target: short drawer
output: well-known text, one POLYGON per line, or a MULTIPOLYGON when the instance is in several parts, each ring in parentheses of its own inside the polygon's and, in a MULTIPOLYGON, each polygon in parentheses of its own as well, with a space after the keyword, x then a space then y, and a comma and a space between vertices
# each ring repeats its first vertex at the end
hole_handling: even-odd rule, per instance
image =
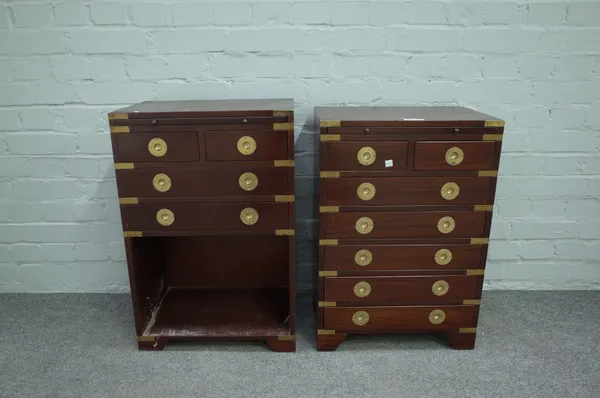
POLYGON ((115 134, 111 134, 113 144, 114 156, 115 162, 174 162, 195 161, 199 161, 199 153, 198 136, 196 132, 159 132, 155 133, 115 134))
POLYGON ((360 271, 383 270, 404 270, 427 269, 435 270, 452 269, 475 269, 481 267, 482 257, 482 245, 459 244, 437 245, 380 245, 366 244, 364 245, 354 245, 324 246, 324 256, 321 260, 324 264, 324 269, 340 271, 347 270, 360 271))
POLYGON ((324 149, 321 155, 321 164, 320 166, 322 170, 344 171, 362 171, 385 170, 406 170, 408 145, 406 141, 378 141, 376 142, 329 142, 323 143, 324 149))
POLYGON ((489 170, 494 169, 495 149, 496 141, 433 141, 429 142, 419 141, 415 143, 414 166, 414 170, 489 170))
POLYGON ((235 231, 268 232, 273 233, 274 230, 290 228, 289 221, 290 204, 286 203, 264 203, 260 202, 246 203, 170 203, 169 202, 154 204, 121 205, 122 224, 125 231, 165 231, 188 230, 221 231, 228 230, 235 231))
POLYGON ((205 134, 206 156, 208 161, 242 161, 265 160, 281 160, 288 159, 288 135, 287 131, 207 131, 205 134))
POLYGON ((411 178, 402 177, 398 178, 353 178, 325 179, 321 181, 321 187, 326 205, 449 205, 486 204, 490 203, 490 192, 491 179, 484 177, 429 177, 411 178))
POLYGON ((455 306, 387 306, 365 307, 330 307, 324 308, 324 328, 336 330, 336 332, 371 332, 375 331, 382 332, 446 330, 475 327, 479 306, 463 306, 457 305, 455 306))
POLYGON ((446 212, 383 212, 335 213, 321 214, 321 236, 328 238, 348 238, 352 239, 363 238, 452 238, 483 237, 486 217, 488 212, 463 212, 450 211, 446 212))
POLYGON ((326 277, 324 283, 324 300, 337 302, 402 301, 445 302, 452 300, 458 300, 479 298, 478 285, 482 278, 481 276, 380 276, 369 277, 361 276, 353 277, 326 277))
POLYGON ((118 188, 120 197, 206 197, 233 196, 241 198, 262 195, 276 195, 293 194, 294 175, 293 168, 221 167, 200 168, 178 167, 171 168, 148 168, 116 170, 118 188))

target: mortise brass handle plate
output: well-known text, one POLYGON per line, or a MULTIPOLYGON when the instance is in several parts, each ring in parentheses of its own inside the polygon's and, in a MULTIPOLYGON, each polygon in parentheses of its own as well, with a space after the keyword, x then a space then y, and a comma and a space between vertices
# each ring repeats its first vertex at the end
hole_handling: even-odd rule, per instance
POLYGON ((173 224, 175 220, 174 214, 171 210, 164 208, 157 211, 156 218, 159 224, 163 226, 169 226, 173 224))
POLYGON ((249 208, 244 208, 240 213, 240 220, 246 225, 253 225, 257 223, 259 218, 259 215, 257 211, 253 208, 247 207, 249 208))
POLYGON ((371 286, 368 282, 362 281, 356 284, 353 289, 354 293, 357 297, 361 297, 361 298, 369 296, 371 292, 371 286))
POLYGON ((364 235, 364 234, 368 234, 373 230, 374 226, 374 224, 371 218, 367 217, 360 217, 356 222, 355 229, 356 227, 357 232, 364 235))
POLYGON ((458 147, 451 147, 446 151, 445 158, 446 161, 449 165, 454 166, 459 165, 464 159, 464 153, 462 149, 458 147))
POLYGON ((168 150, 168 146, 166 142, 162 139, 160 138, 155 138, 151 139, 148 145, 148 149, 151 155, 156 157, 160 157, 164 156, 167 152, 168 150))
POLYGON ((435 254, 434 259, 435 257, 435 262, 439 265, 445 265, 449 264, 452 260, 452 252, 448 249, 443 248, 443 249, 438 250, 435 254))
POLYGON ((430 323, 435 324, 439 324, 443 323, 446 318, 446 315, 444 311, 440 309, 434 309, 429 315, 429 319, 430 323))
POLYGON ((372 147, 366 146, 367 147, 363 147, 358 151, 357 155, 357 159, 360 164, 365 165, 370 165, 374 163, 376 159, 376 152, 372 147))
POLYGON ((434 295, 439 296, 441 296, 446 295, 449 289, 449 285, 447 281, 443 280, 437 280, 432 286, 432 291, 434 295))
POLYGON ((158 173, 153 179, 153 187, 159 192, 166 192, 170 190, 172 185, 172 182, 169 176, 165 174, 161 173, 158 173))
POLYGON ((455 228, 455 221, 452 217, 448 216, 443 216, 438 222, 437 227, 440 232, 446 234, 452 232, 455 228))
POLYGON ((256 151, 257 145, 256 141, 251 137, 249 136, 243 136, 238 140, 237 144, 237 148, 239 152, 243 155, 250 155, 254 153, 256 151))
POLYGON ((365 311, 358 311, 353 314, 352 318, 352 322, 356 325, 358 326, 362 326, 368 323, 369 321, 369 314, 365 311))
POLYGON ((374 185, 370 183, 366 182, 361 184, 360 184, 358 188, 357 189, 357 194, 360 200, 367 201, 373 199, 376 193, 376 189, 374 185))
POLYGON ((258 182, 258 178, 254 173, 248 172, 242 174, 239 178, 239 185, 243 190, 250 191, 254 190, 258 185, 259 181, 258 182))
POLYGON ((442 197, 447 200, 453 200, 459 195, 460 191, 459 185, 453 182, 448 182, 443 185, 440 192, 442 197))
POLYGON ((373 257, 371 251, 370 251, 366 249, 360 249, 355 255, 355 263, 358 265, 363 267, 369 265, 372 261, 373 257))

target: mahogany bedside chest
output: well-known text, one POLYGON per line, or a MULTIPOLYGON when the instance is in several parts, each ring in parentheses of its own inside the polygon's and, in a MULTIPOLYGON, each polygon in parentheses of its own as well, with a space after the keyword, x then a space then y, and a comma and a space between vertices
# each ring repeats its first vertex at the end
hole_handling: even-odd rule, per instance
POLYGON ((295 351, 294 170, 293 100, 241 100, 237 101, 200 101, 146 102, 109 113, 109 118, 138 345, 140 349, 161 350, 168 341, 213 339, 264 340, 273 351, 295 351))
POLYGON ((320 206, 318 283, 315 295, 318 332, 318 350, 335 350, 348 333, 438 333, 447 335, 451 347, 458 349, 474 348, 503 131, 504 121, 466 108, 455 107, 343 107, 339 108, 316 108, 315 119, 320 127, 320 171, 319 198, 320 206))

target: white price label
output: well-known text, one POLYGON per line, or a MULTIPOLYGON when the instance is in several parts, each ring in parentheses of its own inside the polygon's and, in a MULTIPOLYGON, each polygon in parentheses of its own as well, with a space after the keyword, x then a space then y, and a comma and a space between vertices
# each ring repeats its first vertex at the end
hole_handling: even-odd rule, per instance
POLYGON ((391 167, 393 167, 393 160, 389 159, 390 160, 385 160, 385 166, 386 168, 391 167))

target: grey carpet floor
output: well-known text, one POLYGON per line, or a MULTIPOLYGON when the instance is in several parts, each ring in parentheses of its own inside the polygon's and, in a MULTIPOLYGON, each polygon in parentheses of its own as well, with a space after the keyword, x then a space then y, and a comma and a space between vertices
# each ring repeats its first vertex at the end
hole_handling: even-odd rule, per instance
POLYGON ((137 352, 129 296, 69 294, 39 295, 0 295, 0 397, 92 397, 427 397, 600 397, 600 291, 588 292, 484 292, 477 346, 474 351, 452 351, 443 341, 431 336, 402 335, 349 337, 336 352, 316 352, 312 316, 308 300, 300 299, 297 350, 295 354, 271 353, 263 342, 212 342, 168 344, 163 352, 137 352))

